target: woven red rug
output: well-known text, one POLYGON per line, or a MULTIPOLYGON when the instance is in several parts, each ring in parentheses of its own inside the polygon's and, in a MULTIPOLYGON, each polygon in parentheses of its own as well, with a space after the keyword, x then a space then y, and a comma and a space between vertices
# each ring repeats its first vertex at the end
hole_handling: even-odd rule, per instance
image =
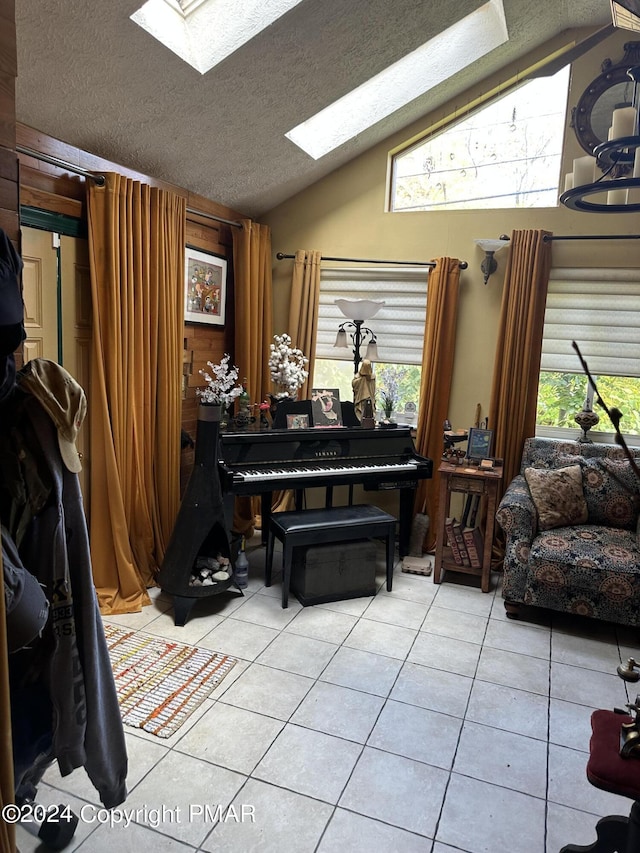
POLYGON ((222 681, 238 660, 207 649, 186 645, 106 623, 104 627, 123 723, 141 729, 163 738, 170 737, 222 681))

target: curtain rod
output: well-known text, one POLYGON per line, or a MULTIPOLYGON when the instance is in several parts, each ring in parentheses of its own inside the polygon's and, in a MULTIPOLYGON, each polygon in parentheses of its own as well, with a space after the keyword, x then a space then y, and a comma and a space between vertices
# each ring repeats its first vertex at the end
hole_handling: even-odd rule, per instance
POLYGON ((545 235, 543 238, 543 242, 548 242, 560 240, 564 241, 577 240, 615 240, 636 239, 640 239, 640 235, 566 235, 568 236, 545 235))
POLYGON ((105 182, 105 176, 91 172, 52 156, 18 145, 15 146, 17 152, 33 158, 40 161, 45 162, 58 167, 82 176, 93 181, 99 186, 104 186, 105 182))
POLYGON ((208 213, 191 208, 187 207, 186 210, 187 213, 201 217, 211 219, 234 227, 241 228, 243 227, 241 222, 234 221, 230 220, 208 213))
MULTIPOLYGON (((94 173, 86 170, 60 159, 22 146, 16 145, 16 151, 20 153, 35 159, 66 170, 92 180, 99 186, 104 186, 106 181, 104 175, 94 173)), ((210 219, 232 226, 241 228, 242 224, 238 222, 229 220, 215 215, 187 207, 186 212, 191 214, 210 219)))
MULTIPOLYGON (((321 260, 328 261, 333 261, 349 263, 394 264, 417 266, 426 266, 431 268, 435 267, 435 262, 413 261, 387 260, 354 258, 349 258, 321 256, 321 260)), ((275 255, 278 260, 287 259, 294 259, 296 255, 279 252, 275 255)), ((459 264, 460 269, 467 269, 468 265, 467 261, 461 261, 459 264)))

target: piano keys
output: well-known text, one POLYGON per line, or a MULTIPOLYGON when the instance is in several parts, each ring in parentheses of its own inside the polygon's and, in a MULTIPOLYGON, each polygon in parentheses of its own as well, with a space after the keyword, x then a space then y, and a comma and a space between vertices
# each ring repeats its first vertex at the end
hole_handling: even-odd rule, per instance
POLYGON ((399 550, 401 558, 407 554, 415 493, 419 480, 431 478, 433 469, 433 461, 416 453, 410 427, 398 427, 394 429, 364 429, 346 428, 275 430, 260 432, 221 432, 218 463, 223 495, 260 495, 262 499, 263 531, 261 536, 266 540, 272 492, 283 489, 295 489, 299 508, 303 489, 324 486, 327 490, 327 505, 331 506, 333 486, 361 484, 365 490, 399 490, 399 550))

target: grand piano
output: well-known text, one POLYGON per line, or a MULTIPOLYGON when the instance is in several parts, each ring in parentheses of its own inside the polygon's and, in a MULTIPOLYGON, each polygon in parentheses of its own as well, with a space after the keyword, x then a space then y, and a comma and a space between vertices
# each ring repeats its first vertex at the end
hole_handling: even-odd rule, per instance
POLYGON ((332 487, 360 485, 366 490, 399 490, 399 556, 404 557, 408 551, 415 493, 419 480, 431 478, 433 470, 432 460, 417 454, 410 427, 399 426, 393 429, 353 427, 320 428, 220 433, 218 467, 223 495, 260 495, 262 506, 262 540, 266 542, 271 505, 272 492, 289 488, 296 492, 296 507, 301 508, 304 488, 325 487, 327 507, 332 505, 332 487))

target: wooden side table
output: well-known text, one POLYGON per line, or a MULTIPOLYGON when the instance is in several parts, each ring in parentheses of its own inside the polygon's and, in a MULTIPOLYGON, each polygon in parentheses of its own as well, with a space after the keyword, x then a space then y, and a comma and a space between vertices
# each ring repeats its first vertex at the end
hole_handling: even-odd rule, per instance
POLYGON ((481 590, 488 593, 490 585, 490 571, 498 487, 503 475, 502 468, 491 468, 467 467, 443 461, 439 467, 440 481, 439 512, 434 569, 434 583, 440 583, 444 574, 447 569, 481 577, 481 590), (461 565, 454 560, 450 547, 446 543, 445 521, 449 514, 451 496, 453 492, 463 493, 485 497, 486 501, 483 537, 484 543, 481 568, 461 565))

